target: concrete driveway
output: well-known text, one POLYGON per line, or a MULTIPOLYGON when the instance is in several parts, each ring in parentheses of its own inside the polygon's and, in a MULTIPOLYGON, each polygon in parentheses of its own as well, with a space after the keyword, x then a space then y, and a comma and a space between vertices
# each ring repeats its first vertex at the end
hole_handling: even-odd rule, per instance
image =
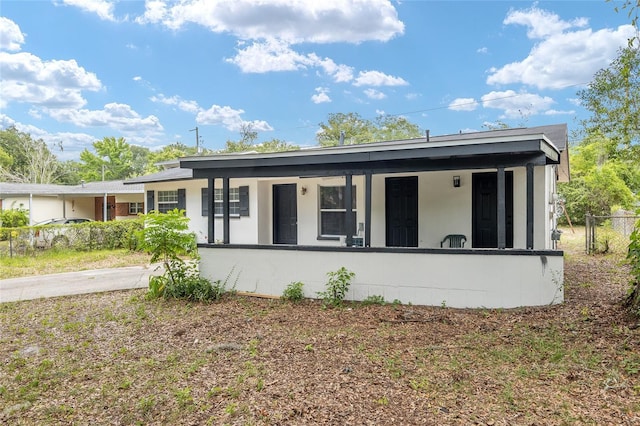
POLYGON ((141 288, 147 288, 150 275, 161 275, 163 271, 160 265, 155 264, 148 266, 136 266, 106 269, 102 269, 34 276, 0 280, 0 303, 35 299, 45 297, 53 297, 100 292, 141 288))

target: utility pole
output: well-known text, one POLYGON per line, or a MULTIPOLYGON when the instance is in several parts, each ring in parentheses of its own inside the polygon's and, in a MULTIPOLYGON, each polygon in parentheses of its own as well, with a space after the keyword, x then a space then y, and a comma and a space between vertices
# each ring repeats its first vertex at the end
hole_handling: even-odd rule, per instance
POLYGON ((191 129, 188 131, 195 131, 196 139, 196 144, 197 154, 200 154, 201 152, 200 141, 198 132, 198 128, 196 125, 195 129, 191 129))

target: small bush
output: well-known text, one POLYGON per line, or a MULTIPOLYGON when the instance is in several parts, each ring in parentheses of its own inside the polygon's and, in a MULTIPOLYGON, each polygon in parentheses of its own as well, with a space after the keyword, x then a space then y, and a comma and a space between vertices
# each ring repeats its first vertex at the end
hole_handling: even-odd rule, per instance
POLYGON ((627 300, 627 304, 636 315, 640 317, 640 221, 638 221, 631 235, 627 255, 627 259, 631 266, 631 276, 632 276, 629 289, 629 294, 627 300))
POLYGON ((361 303, 361 304, 366 306, 369 305, 385 305, 386 303, 383 296, 379 295, 371 295, 364 299, 361 303))
POLYGON ((227 280, 223 282, 217 281, 213 284, 207 279, 200 276, 196 263, 199 258, 194 234, 188 231, 188 218, 184 216, 184 211, 176 209, 166 213, 160 213, 153 211, 143 216, 145 228, 138 232, 138 240, 141 247, 151 253, 151 262, 161 261, 165 270, 164 275, 150 277, 148 297, 153 298, 161 297, 183 299, 198 301, 217 300, 225 293, 227 280), (183 261, 183 256, 190 256, 192 261, 183 261))
POLYGON ((350 286, 352 280, 355 276, 355 273, 346 269, 345 267, 342 267, 336 271, 331 271, 327 273, 329 279, 326 285, 326 290, 323 292, 317 292, 318 296, 323 300, 323 306, 328 306, 337 307, 341 306, 350 286))
MULTIPOLYGON (((11 208, 11 209, 0 210, 0 228, 15 228, 22 227, 28 225, 29 221, 29 211, 25 209, 21 206, 16 209, 11 208)), ((0 229, 0 240, 5 240, 9 238, 9 234, 10 230, 6 230, 0 229)))
POLYGON ((303 287, 304 285, 303 283, 298 281, 299 282, 293 282, 289 283, 283 292, 282 299, 290 301, 301 301, 304 297, 303 287))

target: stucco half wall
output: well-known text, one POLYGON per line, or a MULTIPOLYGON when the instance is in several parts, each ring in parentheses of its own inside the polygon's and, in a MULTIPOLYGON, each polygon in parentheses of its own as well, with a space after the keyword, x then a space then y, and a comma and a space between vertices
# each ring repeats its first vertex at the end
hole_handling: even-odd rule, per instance
POLYGON ((304 283, 305 298, 317 298, 317 292, 324 291, 328 272, 337 270, 343 266, 354 272, 355 276, 346 299, 360 301, 370 296, 382 296, 389 302, 396 300, 405 303, 462 308, 510 308, 526 306, 537 306, 562 303, 564 299, 563 276, 563 257, 560 251, 449 249, 390 249, 358 248, 290 247, 226 245, 203 245, 199 247, 201 275, 212 280, 228 280, 227 285, 238 291, 267 295, 280 296, 289 283, 299 281, 304 283))

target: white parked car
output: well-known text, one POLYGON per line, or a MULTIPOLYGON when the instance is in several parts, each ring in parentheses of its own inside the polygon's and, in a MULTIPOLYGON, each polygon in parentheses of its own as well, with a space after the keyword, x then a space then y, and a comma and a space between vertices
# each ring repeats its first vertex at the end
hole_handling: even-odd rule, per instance
POLYGON ((69 231, 69 227, 65 225, 71 225, 93 221, 92 219, 82 218, 51 218, 37 223, 33 226, 43 228, 37 228, 34 235, 34 243, 35 247, 42 248, 60 246, 68 246, 71 240, 73 240, 73 234, 69 231))

